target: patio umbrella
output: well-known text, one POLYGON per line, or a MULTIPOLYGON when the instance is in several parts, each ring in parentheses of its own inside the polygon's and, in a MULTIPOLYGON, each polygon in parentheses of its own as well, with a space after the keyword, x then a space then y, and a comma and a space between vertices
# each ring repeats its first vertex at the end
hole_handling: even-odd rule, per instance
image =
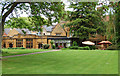
POLYGON ((109 41, 102 41, 97 44, 113 44, 109 41))
POLYGON ((89 45, 94 45, 96 44, 90 41, 85 41, 83 42, 82 43, 82 44, 89 45))

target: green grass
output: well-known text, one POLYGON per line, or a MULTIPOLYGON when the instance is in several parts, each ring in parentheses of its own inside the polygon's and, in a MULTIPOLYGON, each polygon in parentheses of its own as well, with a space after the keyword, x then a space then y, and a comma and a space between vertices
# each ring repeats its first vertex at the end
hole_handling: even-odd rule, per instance
POLYGON ((31 55, 24 56, 18 57, 8 58, 4 58, 2 62, 2 70, 3 74, 118 74, 118 51, 100 50, 61 50, 63 51, 59 51, 46 53, 31 55))
POLYGON ((44 51, 52 50, 50 49, 2 49, 3 53, 2 52, 2 56, 8 56, 15 55, 24 54, 37 52, 44 51))

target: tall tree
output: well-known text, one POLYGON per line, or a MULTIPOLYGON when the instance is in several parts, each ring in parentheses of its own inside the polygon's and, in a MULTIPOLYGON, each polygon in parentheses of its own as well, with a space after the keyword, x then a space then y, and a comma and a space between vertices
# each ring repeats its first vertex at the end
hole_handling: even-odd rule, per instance
POLYGON ((116 37, 117 41, 118 49, 120 49, 120 1, 119 1, 116 9, 115 10, 115 16, 116 20, 115 18, 116 22, 115 21, 116 28, 116 35, 117 39, 116 37))
POLYGON ((115 27, 114 29, 115 31, 114 30, 115 33, 115 37, 114 35, 115 40, 115 44, 119 47, 117 48, 120 49, 120 29, 119 31, 120 25, 120 1, 118 2, 110 2, 110 8, 111 6, 113 10, 114 20, 113 19, 115 27))
POLYGON ((69 23, 66 25, 70 27, 70 30, 73 34, 73 36, 78 37, 82 39, 86 38, 86 39, 90 37, 88 37, 90 32, 90 34, 98 33, 101 34, 104 34, 105 29, 103 28, 105 27, 103 21, 103 17, 104 17, 103 15, 107 9, 106 6, 104 6, 98 10, 96 10, 96 5, 99 3, 95 2, 71 2, 71 4, 70 8, 72 8, 75 10, 70 12, 72 13, 69 15, 70 23, 69 23))
POLYGON ((1 2, 0 4, 2 7, 1 16, 2 14, 2 23, 1 21, 2 30, 4 30, 4 25, 6 21, 6 18, 9 17, 9 18, 20 17, 19 13, 18 11, 22 12, 20 13, 27 12, 25 13, 29 14, 29 18, 31 18, 30 20, 37 26, 35 27, 39 26, 43 26, 42 25, 40 25, 44 23, 44 19, 40 16, 44 16, 46 17, 48 21, 48 25, 51 25, 53 21, 54 22, 60 21, 58 20, 62 17, 64 6, 63 2, 19 2, 19 0, 14 1, 16 2, 11 2, 5 1, 7 2, 1 2))
POLYGON ((115 15, 111 13, 113 12, 110 6, 109 18, 108 16, 109 20, 110 21, 106 22, 106 34, 107 40, 111 41, 113 44, 116 44, 116 36, 115 23, 114 25, 115 21, 115 15))

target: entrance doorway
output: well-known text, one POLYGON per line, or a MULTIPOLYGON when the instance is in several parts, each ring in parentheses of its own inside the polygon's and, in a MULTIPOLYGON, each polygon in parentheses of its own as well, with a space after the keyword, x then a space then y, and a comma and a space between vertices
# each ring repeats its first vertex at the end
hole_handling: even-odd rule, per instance
POLYGON ((11 44, 10 42, 9 47, 12 48, 13 46, 12 42, 11 44))
POLYGON ((58 47, 58 43, 55 43, 55 47, 57 48, 58 47))
POLYGON ((64 48, 66 48, 66 43, 64 43, 64 48))
POLYGON ((39 49, 42 49, 42 45, 44 44, 39 43, 38 46, 39 49))
POLYGON ((6 48, 6 44, 4 42, 3 47, 4 48, 6 48))

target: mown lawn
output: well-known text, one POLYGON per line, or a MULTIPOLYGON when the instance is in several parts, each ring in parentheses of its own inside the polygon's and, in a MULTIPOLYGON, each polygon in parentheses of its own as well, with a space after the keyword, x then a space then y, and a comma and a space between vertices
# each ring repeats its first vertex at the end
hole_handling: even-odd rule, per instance
POLYGON ((50 49, 2 49, 3 53, 2 52, 2 56, 6 56, 15 55, 24 54, 37 52, 44 51, 52 50, 50 49))
POLYGON ((4 58, 2 62, 2 70, 3 74, 117 74, 118 72, 118 51, 100 50, 63 50, 61 51, 51 52, 39 54, 23 56, 10 58, 4 58))

